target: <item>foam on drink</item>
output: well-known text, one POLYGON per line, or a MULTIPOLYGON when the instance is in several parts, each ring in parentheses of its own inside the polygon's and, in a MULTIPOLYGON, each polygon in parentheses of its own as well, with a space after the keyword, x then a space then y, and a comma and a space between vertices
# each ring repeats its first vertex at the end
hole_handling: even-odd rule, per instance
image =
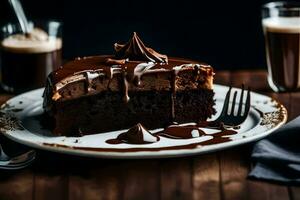
POLYGON ((46 32, 38 28, 34 28, 31 32, 26 35, 24 34, 18 34, 12 35, 6 38, 2 41, 1 46, 4 50, 11 52, 20 53, 44 53, 54 51, 62 48, 62 42, 60 38, 53 37, 49 36, 46 32))
POLYGON ((300 17, 270 17, 272 18, 267 18, 262 21, 265 31, 271 32, 284 33, 300 33, 300 17))

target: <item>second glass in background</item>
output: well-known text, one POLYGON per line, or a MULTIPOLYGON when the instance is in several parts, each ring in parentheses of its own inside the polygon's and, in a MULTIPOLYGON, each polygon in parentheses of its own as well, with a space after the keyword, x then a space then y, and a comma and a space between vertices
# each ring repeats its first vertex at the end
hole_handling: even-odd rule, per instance
POLYGON ((266 53, 268 68, 268 81, 270 86, 274 91, 279 92, 300 90, 300 2, 272 2, 263 6, 262 14, 263 16, 262 23, 265 37, 266 53))

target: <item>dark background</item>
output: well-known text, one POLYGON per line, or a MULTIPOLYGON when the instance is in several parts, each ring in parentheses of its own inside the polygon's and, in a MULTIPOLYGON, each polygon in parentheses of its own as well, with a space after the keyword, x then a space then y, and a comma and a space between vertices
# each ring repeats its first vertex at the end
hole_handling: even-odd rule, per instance
MULTIPOLYGON (((134 0, 58 0, 22 0, 26 15, 31 19, 39 18, 61 20, 64 24, 64 48, 63 54, 66 59, 85 55, 108 54, 113 53, 113 43, 118 42, 125 43, 134 31, 138 32, 145 44, 161 53, 173 56, 190 58, 204 61, 211 64, 217 69, 238 69, 265 68, 264 49, 264 44, 260 18, 260 6, 267 1, 262 0, 222 1, 202 1, 190 0, 172 1, 154 0, 150 1, 134 0)), ((8 4, 8 0, 0 0, 0 25, 17 20, 8 4)))

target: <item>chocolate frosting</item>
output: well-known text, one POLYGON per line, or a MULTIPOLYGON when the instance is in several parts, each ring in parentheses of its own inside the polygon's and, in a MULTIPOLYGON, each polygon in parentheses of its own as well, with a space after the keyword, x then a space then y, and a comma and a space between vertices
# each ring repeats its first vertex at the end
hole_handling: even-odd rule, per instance
POLYGON ((136 33, 137 32, 134 32, 132 37, 129 41, 129 42, 123 45, 121 44, 115 43, 114 46, 116 53, 116 58, 121 59, 127 59, 131 61, 144 61, 160 63, 168 63, 168 57, 165 55, 159 53, 148 47, 146 47, 136 33))

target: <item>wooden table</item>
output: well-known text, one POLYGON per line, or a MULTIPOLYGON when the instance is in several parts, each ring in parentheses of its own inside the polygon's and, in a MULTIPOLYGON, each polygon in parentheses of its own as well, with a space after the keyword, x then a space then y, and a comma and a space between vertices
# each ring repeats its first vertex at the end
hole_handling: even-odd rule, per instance
MULTIPOLYGON (((31 167, 23 170, 10 172, 6 171, 0 171, 0 199, 49 199, 53 200, 66 199, 160 199, 226 199, 230 200, 241 199, 300 199, 300 187, 288 187, 259 181, 247 180, 247 174, 251 168, 250 155, 253 144, 249 144, 215 153, 190 157, 166 159, 134 160, 115 160, 84 158, 40 151, 36 161, 31 167)), ((290 120, 300 114, 300 93, 284 93, 280 94, 272 93, 267 84, 265 71, 239 71, 233 72, 221 71, 217 73, 215 82, 226 85, 241 86, 242 83, 251 86, 252 90, 272 96, 282 102, 288 109, 290 120)), ((2 95, 0 99, 2 102, 9 97, 2 95)))

